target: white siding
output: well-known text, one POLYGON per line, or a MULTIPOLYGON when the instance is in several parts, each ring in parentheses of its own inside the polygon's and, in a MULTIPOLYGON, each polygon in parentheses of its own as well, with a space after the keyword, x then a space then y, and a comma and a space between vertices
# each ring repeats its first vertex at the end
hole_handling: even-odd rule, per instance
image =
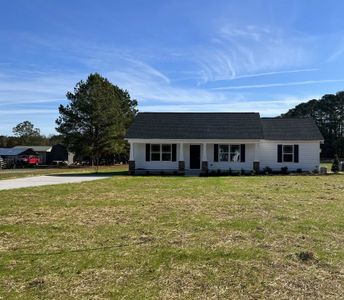
MULTIPOLYGON (((253 166, 255 144, 246 144, 245 148, 245 162, 214 162, 214 144, 207 144, 207 152, 208 166, 209 170, 216 170, 220 169, 226 171, 230 169, 235 170, 252 170, 253 166)), ((177 144, 177 157, 176 162, 154 161, 146 161, 145 156, 145 143, 134 143, 134 149, 135 169, 162 170, 178 170, 178 162, 180 159, 180 144, 177 144)), ((190 143, 184 143, 183 146, 185 166, 185 170, 190 168, 190 143)), ((202 144, 192 143, 193 144, 200 145, 201 149, 200 157, 202 162, 203 150, 202 144)))
MULTIPOLYGON (((253 163, 255 159, 260 162, 260 168, 262 171, 265 167, 269 167, 274 170, 277 171, 286 166, 290 171, 294 171, 300 168, 304 171, 312 171, 319 168, 320 162, 320 141, 302 141, 273 141, 261 140, 257 148, 258 152, 255 157, 255 144, 246 144, 245 162, 214 162, 214 143, 207 143, 207 150, 208 170, 221 170, 228 171, 229 169, 234 170, 240 170, 242 169, 247 171, 253 169, 253 163), (299 163, 277 163, 277 144, 299 145, 299 163)), ((177 146, 176 152, 177 158, 175 162, 157 161, 146 161, 145 156, 145 143, 134 143, 134 156, 136 169, 159 170, 178 170, 178 165, 180 150, 180 144, 176 142, 177 146)), ((198 144, 201 148, 201 161, 203 154, 202 143, 184 143, 183 148, 185 167, 187 171, 190 167, 190 144, 198 144)))
POLYGON ((295 141, 262 141, 259 145, 259 154, 260 168, 269 167, 273 170, 279 171, 283 167, 288 167, 288 170, 293 171, 297 170, 299 168, 305 171, 312 171, 319 168, 320 162, 320 142, 318 141, 305 142, 295 141), (277 163, 277 144, 292 145, 296 144, 299 145, 299 163, 288 162, 277 163))

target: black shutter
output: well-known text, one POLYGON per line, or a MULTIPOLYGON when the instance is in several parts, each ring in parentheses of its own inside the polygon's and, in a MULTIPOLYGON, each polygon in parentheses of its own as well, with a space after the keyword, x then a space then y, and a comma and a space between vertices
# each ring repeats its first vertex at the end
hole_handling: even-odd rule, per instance
POLYGON ((277 154, 277 162, 281 163, 282 161, 282 145, 280 144, 278 145, 277 154))
POLYGON ((241 148, 240 159, 241 162, 245 162, 245 144, 241 144, 241 148))
POLYGON ((146 161, 150 161, 150 144, 146 144, 146 161))
POLYGON ((299 162, 299 145, 294 145, 294 162, 297 163, 299 162))
POLYGON ((172 144, 172 161, 175 162, 176 160, 176 144, 172 144))
POLYGON ((218 144, 214 144, 214 162, 218 162, 218 144))

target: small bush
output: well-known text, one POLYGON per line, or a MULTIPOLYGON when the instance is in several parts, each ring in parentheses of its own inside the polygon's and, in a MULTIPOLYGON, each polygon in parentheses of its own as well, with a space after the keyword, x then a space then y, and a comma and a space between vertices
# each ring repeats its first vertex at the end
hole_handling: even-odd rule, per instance
POLYGON ((302 172, 302 168, 298 168, 296 171, 296 173, 301 174, 302 172))
POLYGON ((314 174, 318 174, 319 172, 320 171, 316 168, 311 172, 314 174))
POLYGON ((230 175, 232 175, 233 172, 231 168, 229 168, 228 173, 230 175))
POLYGON ((285 175, 289 174, 288 167, 284 166, 286 167, 281 167, 281 174, 284 174, 285 175))
POLYGON ((272 169, 270 167, 266 166, 263 170, 263 173, 267 175, 270 174, 272 174, 272 169))
POLYGON ((145 175, 149 175, 150 173, 151 172, 147 170, 145 173, 147 174, 145 175))
POLYGON ((297 255, 298 259, 304 262, 309 261, 314 259, 315 257, 314 253, 310 251, 302 251, 297 253, 296 252, 296 257, 297 255))
POLYGON ((331 171, 335 173, 339 172, 339 160, 338 155, 335 155, 335 157, 331 167, 331 171))

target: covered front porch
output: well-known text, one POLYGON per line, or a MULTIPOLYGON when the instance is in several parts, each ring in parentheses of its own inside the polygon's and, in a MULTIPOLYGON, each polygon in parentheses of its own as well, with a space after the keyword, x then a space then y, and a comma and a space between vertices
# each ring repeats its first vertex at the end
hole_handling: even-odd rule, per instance
POLYGON ((152 140, 128 140, 130 146, 129 169, 130 174, 162 173, 183 174, 195 174, 205 173, 213 171, 243 170, 248 171, 254 170, 259 172, 259 140, 161 140, 156 139, 152 140))

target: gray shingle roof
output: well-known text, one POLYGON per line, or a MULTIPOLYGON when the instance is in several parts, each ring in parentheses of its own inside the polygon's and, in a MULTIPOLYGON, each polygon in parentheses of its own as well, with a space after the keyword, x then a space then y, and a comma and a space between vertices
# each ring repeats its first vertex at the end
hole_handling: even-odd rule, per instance
POLYGON ((261 119, 259 113, 138 113, 133 123, 130 127, 125 138, 152 139, 257 139, 280 140, 323 140, 322 135, 312 119, 295 119, 263 118, 261 119))
POLYGON ((268 140, 322 140, 324 139, 313 119, 309 118, 261 118, 264 135, 264 138, 268 140))
POLYGON ((263 137, 259 113, 138 113, 133 123, 129 129, 126 138, 141 138, 146 139, 150 138, 169 139, 259 139, 263 137))

